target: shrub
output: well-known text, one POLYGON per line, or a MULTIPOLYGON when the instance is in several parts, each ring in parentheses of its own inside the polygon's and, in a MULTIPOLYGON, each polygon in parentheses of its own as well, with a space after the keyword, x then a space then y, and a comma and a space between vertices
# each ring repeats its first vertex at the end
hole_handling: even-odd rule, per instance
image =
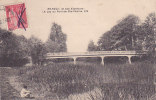
POLYGON ((10 66, 8 67, 22 66, 28 61, 26 58, 27 48, 23 48, 26 47, 26 43, 27 39, 23 36, 19 36, 9 31, 4 30, 0 29, 0 42, 1 40, 0 47, 0 66, 6 67, 7 65, 7 67, 10 66))

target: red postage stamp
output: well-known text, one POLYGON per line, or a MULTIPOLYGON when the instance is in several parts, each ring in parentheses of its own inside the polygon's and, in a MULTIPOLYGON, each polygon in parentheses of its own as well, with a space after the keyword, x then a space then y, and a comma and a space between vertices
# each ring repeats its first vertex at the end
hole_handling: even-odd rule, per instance
POLYGON ((5 6, 7 20, 8 19, 10 20, 6 23, 8 23, 8 29, 10 30, 14 30, 19 28, 23 28, 25 31, 28 26, 26 12, 25 3, 23 3, 21 4, 11 5, 5 6))

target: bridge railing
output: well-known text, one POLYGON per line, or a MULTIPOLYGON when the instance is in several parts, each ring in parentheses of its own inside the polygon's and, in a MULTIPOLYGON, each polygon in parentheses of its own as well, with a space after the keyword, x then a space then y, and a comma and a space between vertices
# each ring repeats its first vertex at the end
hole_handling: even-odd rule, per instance
POLYGON ((132 54, 133 55, 137 54, 135 55, 140 54, 145 54, 148 52, 144 51, 91 51, 89 52, 66 52, 52 53, 47 53, 46 56, 60 56, 73 55, 100 55, 100 54, 102 55, 107 54, 111 54, 109 55, 113 54, 120 55, 118 54, 128 55, 132 54))

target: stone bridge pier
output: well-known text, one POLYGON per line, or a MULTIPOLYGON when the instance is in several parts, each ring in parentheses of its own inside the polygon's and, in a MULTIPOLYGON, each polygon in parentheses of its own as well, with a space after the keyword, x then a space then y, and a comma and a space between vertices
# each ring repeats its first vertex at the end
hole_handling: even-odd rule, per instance
POLYGON ((75 65, 76 63, 77 57, 73 57, 74 63, 75 65))
POLYGON ((129 55, 128 57, 127 55, 129 64, 133 63, 132 62, 131 60, 132 56, 129 55))
POLYGON ((101 63, 104 67, 104 60, 105 56, 101 56, 101 63))

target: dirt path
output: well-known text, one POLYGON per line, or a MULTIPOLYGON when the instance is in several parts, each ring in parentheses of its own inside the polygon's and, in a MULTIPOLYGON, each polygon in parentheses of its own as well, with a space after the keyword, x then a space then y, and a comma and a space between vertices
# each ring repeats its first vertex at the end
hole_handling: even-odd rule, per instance
POLYGON ((17 69, 6 67, 0 67, 0 88, 1 92, 0 95, 1 93, 0 98, 1 96, 0 100, 45 100, 45 99, 41 97, 36 97, 35 95, 35 99, 29 99, 21 98, 20 96, 20 92, 22 88, 22 84, 24 83, 19 82, 18 78, 19 76, 15 74, 17 73, 17 69))
POLYGON ((12 75, 11 68, 0 68, 1 74, 1 100, 19 100, 20 98, 19 99, 19 94, 17 90, 16 90, 11 86, 9 82, 8 77, 12 75))
MULTIPOLYGON (((27 100, 22 98, 21 98, 19 93, 21 92, 19 92, 20 90, 12 86, 13 85, 9 83, 13 80, 9 80, 12 79, 9 77, 13 77, 15 73, 16 70, 8 67, 6 68, 0 68, 0 73, 1 77, 0 78, 1 82, 0 80, 1 84, 0 82, 1 90, 1 100, 27 100)), ((17 86, 18 88, 18 83, 17 86)))

